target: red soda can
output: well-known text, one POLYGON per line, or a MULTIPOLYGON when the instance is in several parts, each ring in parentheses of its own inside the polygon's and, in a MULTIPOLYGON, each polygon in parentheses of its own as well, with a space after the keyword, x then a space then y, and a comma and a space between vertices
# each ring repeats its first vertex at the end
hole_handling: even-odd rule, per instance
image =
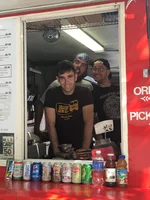
POLYGON ((71 168, 72 170, 71 165, 70 163, 64 163, 62 166, 62 182, 65 183, 70 183, 71 181, 71 168))

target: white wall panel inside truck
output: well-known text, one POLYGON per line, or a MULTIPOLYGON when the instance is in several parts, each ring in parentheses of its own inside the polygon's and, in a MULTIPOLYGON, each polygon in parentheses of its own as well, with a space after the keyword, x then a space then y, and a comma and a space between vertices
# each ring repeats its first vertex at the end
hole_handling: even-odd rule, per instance
MULTIPOLYGON (((22 89, 23 83, 23 72, 22 74, 23 68, 19 66, 23 65, 22 64, 21 53, 22 55, 21 40, 21 22, 19 18, 11 18, 7 19, 0 19, 0 142, 1 146, 0 151, 0 159, 5 159, 9 158, 11 159, 16 158, 18 159, 23 158, 24 150, 22 147, 24 146, 24 136, 23 138, 24 125, 22 120, 23 116, 23 110, 24 105, 22 104, 23 96, 22 97, 23 91, 23 87, 22 89), (19 152, 18 150, 19 147, 19 152)), ((1 164, 6 163, 1 160, 1 164)))
MULTIPOLYGON (((78 1, 70 0, 42 0, 44 1, 38 0, 12 0, 10 1, 0 1, 0 14, 5 13, 10 13, 20 11, 40 9, 48 7, 58 7, 70 5, 73 5, 87 3, 98 2, 102 2, 105 0, 76 0, 78 1)), ((111 0, 107 0, 109 1, 111 0)), ((106 0, 105 1, 106 3, 106 0)))

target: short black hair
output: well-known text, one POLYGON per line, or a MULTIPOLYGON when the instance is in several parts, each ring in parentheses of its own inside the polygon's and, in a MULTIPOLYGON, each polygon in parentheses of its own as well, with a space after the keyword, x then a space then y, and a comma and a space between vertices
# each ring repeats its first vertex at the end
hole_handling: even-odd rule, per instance
POLYGON ((108 61, 109 60, 107 60, 103 58, 99 58, 94 61, 94 62, 98 61, 102 63, 106 68, 110 70, 110 65, 108 61))
POLYGON ((70 72, 70 71, 74 72, 75 75, 76 72, 74 67, 72 63, 73 62, 71 62, 67 60, 64 60, 62 61, 57 64, 57 75, 64 74, 66 72, 70 72))
MULTIPOLYGON (((109 71, 110 69, 110 65, 108 61, 109 60, 107 60, 103 58, 99 58, 94 61, 94 62, 98 61, 102 63, 109 71)), ((111 70, 109 75, 108 77, 110 81, 111 77, 112 79, 112 75, 111 70)))

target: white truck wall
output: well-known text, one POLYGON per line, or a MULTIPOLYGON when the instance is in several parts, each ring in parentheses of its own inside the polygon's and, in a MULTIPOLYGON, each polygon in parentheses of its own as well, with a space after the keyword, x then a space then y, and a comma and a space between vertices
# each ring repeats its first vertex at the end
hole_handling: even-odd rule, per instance
POLYGON ((15 13, 19 11, 33 10, 45 8, 56 7, 60 7, 69 5, 73 5, 87 3, 108 1, 112 1, 110 0, 75 0, 42 0, 44 1, 38 0, 13 0, 9 1, 0 1, 0 15, 7 13, 15 13))

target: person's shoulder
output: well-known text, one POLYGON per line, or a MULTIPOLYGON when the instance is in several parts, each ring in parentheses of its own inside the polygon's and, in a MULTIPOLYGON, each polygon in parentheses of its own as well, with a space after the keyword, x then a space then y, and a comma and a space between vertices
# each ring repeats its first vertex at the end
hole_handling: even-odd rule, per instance
POLYGON ((84 80, 79 81, 81 82, 76 82, 76 85, 79 86, 86 88, 88 88, 91 92, 93 90, 93 86, 92 86, 91 82, 88 81, 83 79, 84 80))
POLYGON ((83 92, 81 93, 86 92, 88 91, 89 93, 89 89, 87 87, 77 86, 76 87, 76 91, 83 92))
POLYGON ((61 87, 59 86, 55 87, 53 87, 48 89, 47 93, 54 94, 59 93, 60 90, 61 92, 61 87))
POLYGON ((88 88, 80 86, 76 86, 75 93, 76 96, 80 101, 86 103, 84 102, 88 102, 93 103, 92 94, 90 90, 88 88))
POLYGON ((100 88, 99 87, 97 84, 93 83, 92 82, 93 90, 96 89, 100 88))
POLYGON ((61 91, 61 86, 57 86, 57 87, 50 88, 50 90, 54 92, 58 92, 61 91))
POLYGON ((115 91, 119 91, 119 85, 113 85, 112 83, 111 88, 114 89, 115 91))
POLYGON ((93 92, 93 94, 100 90, 100 87, 96 84, 92 84, 93 88, 92 94, 93 92))
POLYGON ((55 80, 49 85, 49 89, 55 88, 60 86, 60 85, 58 81, 59 80, 55 80))
POLYGON ((81 81, 82 84, 92 85, 90 81, 83 79, 81 81))

